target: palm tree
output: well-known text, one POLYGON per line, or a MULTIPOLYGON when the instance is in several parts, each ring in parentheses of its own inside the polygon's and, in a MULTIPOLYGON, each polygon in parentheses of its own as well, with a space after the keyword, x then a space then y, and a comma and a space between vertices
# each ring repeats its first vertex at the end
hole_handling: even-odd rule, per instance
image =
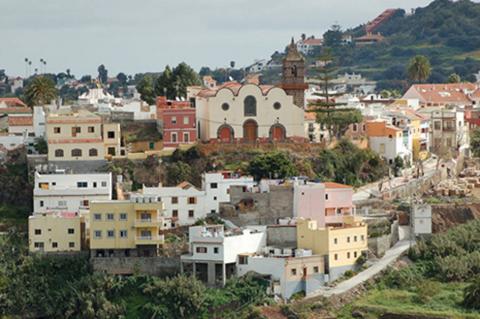
POLYGON ((48 104, 57 97, 57 90, 55 87, 55 83, 50 78, 43 76, 36 76, 28 85, 25 91, 25 97, 26 101, 29 106, 40 105, 48 104))
POLYGON ((431 66, 429 61, 427 57, 420 55, 416 56, 410 60, 407 70, 408 75, 411 80, 416 82, 420 82, 420 83, 426 80, 430 76, 431 72, 431 66))

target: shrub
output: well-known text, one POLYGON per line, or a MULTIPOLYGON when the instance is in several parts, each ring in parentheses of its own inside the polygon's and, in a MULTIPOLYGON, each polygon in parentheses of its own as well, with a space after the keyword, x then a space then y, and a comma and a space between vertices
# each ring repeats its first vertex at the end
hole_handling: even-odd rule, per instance
POLYGON ((473 309, 480 310, 480 276, 476 276, 478 277, 475 277, 471 284, 467 286, 464 290, 464 296, 463 305, 469 309, 473 309))
POLYGON ((415 299, 417 303, 422 303, 424 304, 430 302, 433 297, 440 291, 440 283, 439 283, 435 281, 428 280, 424 280, 417 284, 416 289, 417 294, 415 299))

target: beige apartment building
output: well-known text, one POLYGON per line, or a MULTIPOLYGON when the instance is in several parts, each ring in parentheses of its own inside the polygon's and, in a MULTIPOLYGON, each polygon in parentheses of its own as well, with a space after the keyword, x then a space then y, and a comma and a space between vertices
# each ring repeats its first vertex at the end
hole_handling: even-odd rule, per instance
POLYGON ((77 214, 73 213, 43 213, 30 216, 28 221, 29 237, 29 252, 43 252, 47 253, 58 252, 77 252, 81 250, 82 246, 82 239, 84 236, 82 229, 81 217, 77 214))
POLYGON ((163 203, 156 197, 150 196, 151 197, 137 195, 129 200, 101 201, 93 201, 90 205, 90 222, 89 233, 91 254, 96 257, 119 256, 125 257, 130 256, 141 256, 148 257, 157 255, 163 242, 163 236, 158 234, 164 221, 163 215, 164 209, 163 203))
POLYGON ((81 160, 86 161, 103 160, 115 156, 126 156, 125 149, 121 144, 120 124, 116 123, 104 123, 101 117, 86 110, 81 110, 74 112, 69 110, 49 114, 46 121, 46 135, 48 146, 48 161, 68 161, 81 160))

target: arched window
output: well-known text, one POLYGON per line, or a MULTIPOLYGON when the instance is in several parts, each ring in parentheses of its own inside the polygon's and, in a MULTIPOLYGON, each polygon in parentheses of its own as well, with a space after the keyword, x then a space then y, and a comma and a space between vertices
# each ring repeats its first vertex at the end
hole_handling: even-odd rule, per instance
POLYGON ((82 150, 80 149, 73 149, 71 152, 71 156, 74 157, 81 157, 82 155, 82 150))
POLYGON ((256 116, 256 112, 257 104, 255 97, 251 96, 247 96, 244 101, 244 116, 256 116))
POLYGON ((273 106, 275 110, 279 110, 281 107, 281 103, 279 102, 275 102, 273 105, 273 106))
POLYGON ((93 148, 91 149, 89 149, 89 156, 92 157, 98 156, 98 152, 97 149, 93 148))
POLYGON ((64 156, 64 152, 63 149, 56 149, 55 152, 55 157, 62 157, 64 156))
POLYGON ((227 111, 229 110, 229 104, 227 103, 223 103, 222 106, 222 110, 227 111))

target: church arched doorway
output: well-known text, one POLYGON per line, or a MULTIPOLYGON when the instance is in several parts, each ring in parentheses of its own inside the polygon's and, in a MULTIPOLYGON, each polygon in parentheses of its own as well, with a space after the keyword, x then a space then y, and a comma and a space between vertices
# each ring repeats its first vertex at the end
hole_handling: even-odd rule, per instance
POLYGON ((251 119, 248 120, 243 123, 244 139, 247 142, 254 142, 257 140, 258 134, 258 126, 257 122, 251 119))
POLYGON ((224 143, 229 143, 233 141, 234 139, 234 132, 233 128, 229 125, 228 124, 224 124, 219 127, 217 132, 217 136, 220 141, 224 143))
POLYGON ((270 140, 278 142, 279 141, 284 141, 286 138, 286 131, 284 126, 280 124, 275 124, 271 126, 270 131, 270 140))

